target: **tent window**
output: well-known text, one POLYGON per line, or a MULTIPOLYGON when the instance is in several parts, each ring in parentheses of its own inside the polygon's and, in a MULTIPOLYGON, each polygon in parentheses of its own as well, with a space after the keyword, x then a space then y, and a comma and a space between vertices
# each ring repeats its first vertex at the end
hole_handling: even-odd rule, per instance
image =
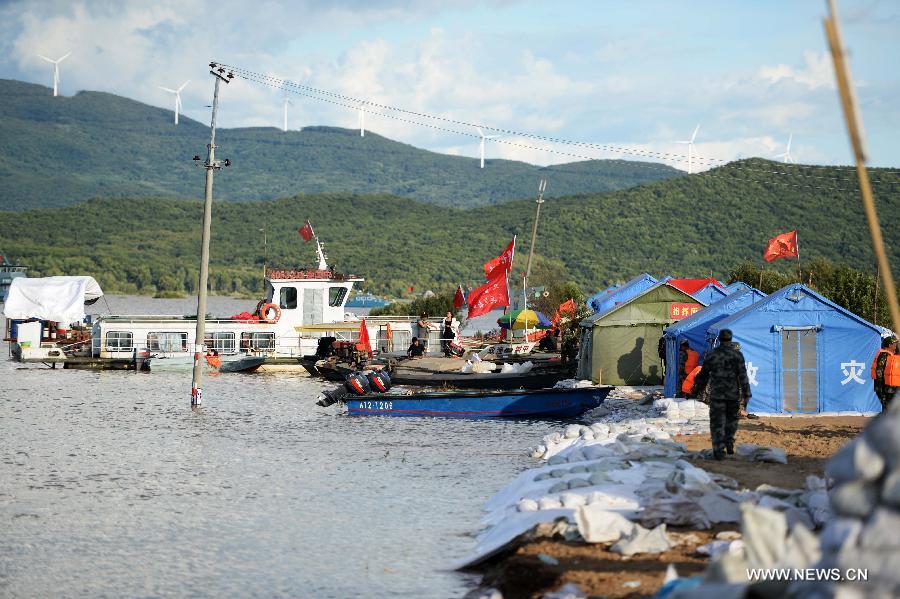
POLYGON ((818 411, 817 334, 816 328, 804 330, 781 330, 782 352, 782 389, 783 411, 790 413, 814 413, 818 411))

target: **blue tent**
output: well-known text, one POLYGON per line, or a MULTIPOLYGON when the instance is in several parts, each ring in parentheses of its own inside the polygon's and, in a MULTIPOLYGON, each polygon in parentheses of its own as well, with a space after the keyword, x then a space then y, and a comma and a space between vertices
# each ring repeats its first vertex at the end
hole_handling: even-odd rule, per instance
POLYGON ((802 284, 791 284, 708 328, 707 342, 715 340, 721 329, 731 329, 745 356, 753 396, 748 411, 760 413, 825 413, 846 411, 875 413, 881 410, 870 376, 871 360, 880 346, 881 337, 879 328, 827 299, 802 284))
POLYGON ((675 397, 678 393, 677 385, 678 377, 679 351, 682 340, 687 340, 691 348, 700 353, 702 364, 704 354, 707 349, 707 329, 714 324, 766 297, 764 293, 752 288, 726 297, 725 297, 694 314, 668 327, 664 333, 666 341, 666 370, 664 382, 664 392, 666 397, 675 397))
POLYGON ((694 297, 708 306, 727 296, 728 294, 723 288, 713 283, 710 283, 699 290, 691 294, 694 297))
POLYGON ((658 280, 646 273, 642 273, 618 288, 601 291, 586 300, 586 305, 596 313, 603 313, 616 306, 626 302, 639 295, 657 284, 658 280))
POLYGON ((726 286, 725 287, 725 292, 730 295, 735 293, 749 289, 755 289, 750 285, 742 281, 736 281, 726 286))

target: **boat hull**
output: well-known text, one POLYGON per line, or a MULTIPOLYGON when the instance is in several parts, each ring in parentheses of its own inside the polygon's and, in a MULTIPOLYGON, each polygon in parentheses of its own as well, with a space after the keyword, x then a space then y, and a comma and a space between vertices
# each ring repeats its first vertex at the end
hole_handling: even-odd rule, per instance
POLYGON ((526 373, 464 373, 458 372, 424 373, 414 373, 397 370, 391 373, 392 383, 396 385, 421 386, 453 387, 461 389, 505 390, 520 389, 545 389, 551 387, 561 380, 568 377, 568 372, 557 369, 544 371, 538 370, 526 373))
POLYGON ((573 389, 551 389, 507 391, 423 392, 410 395, 388 394, 378 395, 374 394, 359 398, 349 399, 345 402, 350 416, 365 416, 445 417, 478 419, 493 418, 572 418, 597 407, 602 403, 613 387, 599 386, 573 389))

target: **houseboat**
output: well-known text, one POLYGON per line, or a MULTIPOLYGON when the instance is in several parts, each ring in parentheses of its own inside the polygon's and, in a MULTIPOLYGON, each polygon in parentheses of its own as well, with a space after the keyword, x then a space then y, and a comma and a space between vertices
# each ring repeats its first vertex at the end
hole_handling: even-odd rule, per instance
MULTIPOLYGON (((345 313, 346 301, 355 283, 364 281, 361 277, 337 273, 320 262, 320 268, 306 269, 268 268, 265 277, 266 296, 250 311, 226 318, 207 317, 203 346, 225 356, 243 352, 267 358, 266 364, 299 366, 298 358, 315 353, 321 337, 333 337, 340 340, 355 341, 359 339, 361 323, 354 315, 345 313)), ((8 319, 6 333, 12 355, 21 361, 38 362, 64 362, 71 357, 88 357, 105 361, 131 360, 139 356, 171 357, 192 354, 195 346, 196 316, 170 315, 108 315, 89 318, 83 323, 40 322, 39 326, 25 326, 27 315, 20 314, 20 320, 8 319), (90 332, 73 341, 72 330, 90 332), (19 331, 31 333, 27 340, 19 331)), ((414 334, 416 317, 386 316, 365 319, 372 349, 381 353, 405 352, 414 334)), ((439 351, 439 319, 435 319, 428 342, 429 351, 439 351)))
POLYGON ((10 286, 14 278, 26 277, 27 266, 11 262, 8 257, 4 255, 0 255, 0 302, 5 302, 10 286))

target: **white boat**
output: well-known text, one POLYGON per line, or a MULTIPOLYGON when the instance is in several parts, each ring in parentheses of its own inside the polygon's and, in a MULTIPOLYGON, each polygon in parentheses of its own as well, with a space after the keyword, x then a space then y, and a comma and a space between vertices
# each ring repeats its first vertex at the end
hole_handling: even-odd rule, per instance
MULTIPOLYGON (((112 315, 96 317, 90 321, 89 357, 103 360, 120 360, 152 355, 151 368, 155 370, 166 360, 174 358, 192 359, 195 351, 215 350, 223 360, 244 354, 266 357, 269 362, 292 361, 305 355, 315 354, 320 337, 330 337, 351 341, 358 341, 361 323, 356 317, 345 313, 345 304, 355 283, 364 281, 361 277, 338 273, 328 267, 320 248, 318 268, 302 269, 267 268, 265 278, 266 297, 255 306, 248 306, 248 317, 206 318, 205 340, 198 344, 195 338, 196 316, 172 315, 112 315)), ((373 350, 385 353, 405 352, 416 332, 415 316, 365 317, 373 350)), ((70 327, 46 322, 42 321, 35 338, 24 342, 31 347, 42 346, 41 356, 25 353, 29 361, 47 362, 48 352, 53 352, 53 362, 65 361, 71 352, 59 352, 59 344, 48 332, 70 327)), ((440 351, 440 318, 434 318, 428 340, 428 352, 440 351)), ((17 321, 9 321, 7 325, 7 336, 17 327, 17 321)), ((35 284, 41 279, 27 279, 35 284)), ((27 325, 17 328, 30 331, 27 325)), ((18 341, 11 338, 12 346, 18 341)))

